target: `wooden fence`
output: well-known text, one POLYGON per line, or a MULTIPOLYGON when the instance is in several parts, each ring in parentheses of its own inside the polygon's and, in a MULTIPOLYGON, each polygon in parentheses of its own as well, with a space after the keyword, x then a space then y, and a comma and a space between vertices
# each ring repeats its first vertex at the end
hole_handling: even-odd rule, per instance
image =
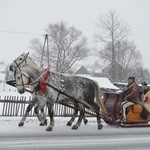
MULTIPOLYGON (((4 96, 2 99, 0 96, 0 116, 23 116, 29 103, 32 99, 32 97, 27 98, 24 96, 4 96)), ((75 111, 73 109, 63 105, 59 104, 54 104, 54 110, 55 116, 68 116, 73 115, 71 114, 75 111)), ((29 114, 29 116, 35 116, 34 111, 34 109, 32 109, 29 114)), ((45 112, 47 116, 48 115, 47 112, 47 108, 45 108, 45 112)))

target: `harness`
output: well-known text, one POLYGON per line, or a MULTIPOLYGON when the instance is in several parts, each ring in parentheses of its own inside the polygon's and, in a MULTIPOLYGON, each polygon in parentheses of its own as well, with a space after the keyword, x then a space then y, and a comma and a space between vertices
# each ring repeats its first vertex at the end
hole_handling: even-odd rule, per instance
MULTIPOLYGON (((43 74, 42 75, 40 81, 39 79, 39 83, 37 87, 36 89, 35 87, 35 92, 37 92, 41 91, 45 93, 46 91, 47 93, 47 81, 50 74, 49 70, 47 69, 45 69, 43 74)), ((32 82, 30 85, 33 84, 32 82)))

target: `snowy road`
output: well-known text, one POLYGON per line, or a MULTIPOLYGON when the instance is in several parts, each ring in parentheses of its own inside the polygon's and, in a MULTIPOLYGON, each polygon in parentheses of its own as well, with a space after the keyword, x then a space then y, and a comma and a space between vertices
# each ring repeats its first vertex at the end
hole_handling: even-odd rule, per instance
POLYGON ((98 130, 95 118, 89 118, 89 121, 87 125, 82 124, 78 130, 73 130, 65 125, 69 118, 55 118, 56 123, 53 132, 46 132, 45 129, 47 127, 42 127, 38 126, 38 122, 36 118, 28 118, 26 123, 24 127, 18 127, 17 125, 19 121, 20 117, 0 117, 0 150, 34 150, 32 149, 41 150, 39 149, 46 150, 60 150, 58 149, 65 150, 76 150, 74 149, 82 150, 86 149, 87 150, 96 150, 100 149, 105 150, 124 150, 122 149, 129 150, 137 149, 140 150, 150 150, 150 128, 118 128, 104 124, 103 130, 98 130))

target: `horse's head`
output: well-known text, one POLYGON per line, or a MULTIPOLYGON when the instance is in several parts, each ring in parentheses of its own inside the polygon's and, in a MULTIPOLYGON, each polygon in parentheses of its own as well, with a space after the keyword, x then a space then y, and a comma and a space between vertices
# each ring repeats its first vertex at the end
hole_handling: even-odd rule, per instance
POLYGON ((29 55, 29 51, 26 55, 25 53, 22 54, 10 64, 9 70, 11 71, 15 71, 21 67, 25 65, 26 65, 28 56, 29 55))
POLYGON ((22 54, 16 59, 11 63, 10 67, 10 71, 13 71, 14 72, 14 76, 16 81, 16 87, 19 93, 24 93, 26 88, 27 88, 30 83, 31 79, 31 75, 32 76, 32 80, 34 80, 33 77, 36 78, 34 79, 38 78, 36 73, 39 72, 40 72, 39 75, 43 70, 43 68, 39 67, 28 55, 29 53, 26 54, 24 53, 22 54))
POLYGON ((16 86, 17 90, 20 94, 24 93, 27 87, 29 86, 30 82, 30 78, 28 74, 29 73, 27 73, 23 71, 18 70, 20 69, 16 69, 14 73, 15 81, 16 79, 16 86))

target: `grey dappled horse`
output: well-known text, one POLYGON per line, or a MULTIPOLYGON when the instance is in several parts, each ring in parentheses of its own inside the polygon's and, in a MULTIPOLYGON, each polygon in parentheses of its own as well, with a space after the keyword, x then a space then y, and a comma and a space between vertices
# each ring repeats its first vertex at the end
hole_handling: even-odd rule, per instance
MULTIPOLYGON (((35 92, 34 93, 33 88, 31 84, 30 89, 32 93, 32 101, 30 101, 30 102, 26 109, 25 113, 22 118, 18 125, 19 126, 23 126, 26 119, 33 107, 35 107, 34 109, 34 113, 35 113, 37 117, 40 122, 40 126, 42 126, 47 125, 47 121, 46 117, 44 113, 44 106, 46 105, 46 101, 44 100, 39 100, 38 98, 42 99, 42 95, 41 94, 43 93, 35 92), (39 114, 39 109, 41 112, 41 114, 39 114)), ((12 65, 10 65, 11 71, 14 71, 14 74, 18 68, 19 69, 23 66, 24 66, 26 61, 26 57, 27 57, 29 53, 25 54, 23 53, 20 58, 19 58, 15 60, 14 61, 12 65), (23 60, 25 59, 25 61, 21 61, 23 60)), ((73 121, 74 121, 76 116, 78 113, 78 103, 74 101, 71 103, 73 104, 75 109, 74 108, 74 112, 71 118, 66 125, 69 126, 71 126, 73 121)), ((88 120, 85 118, 85 114, 83 118, 84 124, 87 124, 88 120)), ((74 129, 77 127, 75 126, 72 128, 74 129)))
POLYGON ((16 87, 19 93, 24 93, 27 86, 31 85, 33 89, 38 93, 37 98, 39 94, 43 97, 38 100, 42 101, 46 101, 50 118, 50 123, 46 130, 50 132, 53 128, 54 124, 53 110, 53 106, 55 102, 67 102, 71 100, 76 102, 80 111, 80 115, 78 120, 77 122, 73 127, 75 130, 79 127, 84 116, 85 111, 85 107, 86 107, 95 111, 97 119, 98 127, 98 129, 101 129, 102 127, 99 109, 101 108, 102 112, 106 113, 106 110, 104 105, 102 101, 102 94, 98 85, 97 82, 83 77, 75 76, 67 76, 59 73, 55 73, 51 71, 47 70, 46 71, 35 63, 28 55, 29 54, 21 54, 10 66, 11 70, 15 70, 16 87), (94 98, 96 98, 96 102, 94 102, 94 98), (17 64, 17 68, 15 67, 17 64), (38 89, 37 91, 35 90, 38 89))

